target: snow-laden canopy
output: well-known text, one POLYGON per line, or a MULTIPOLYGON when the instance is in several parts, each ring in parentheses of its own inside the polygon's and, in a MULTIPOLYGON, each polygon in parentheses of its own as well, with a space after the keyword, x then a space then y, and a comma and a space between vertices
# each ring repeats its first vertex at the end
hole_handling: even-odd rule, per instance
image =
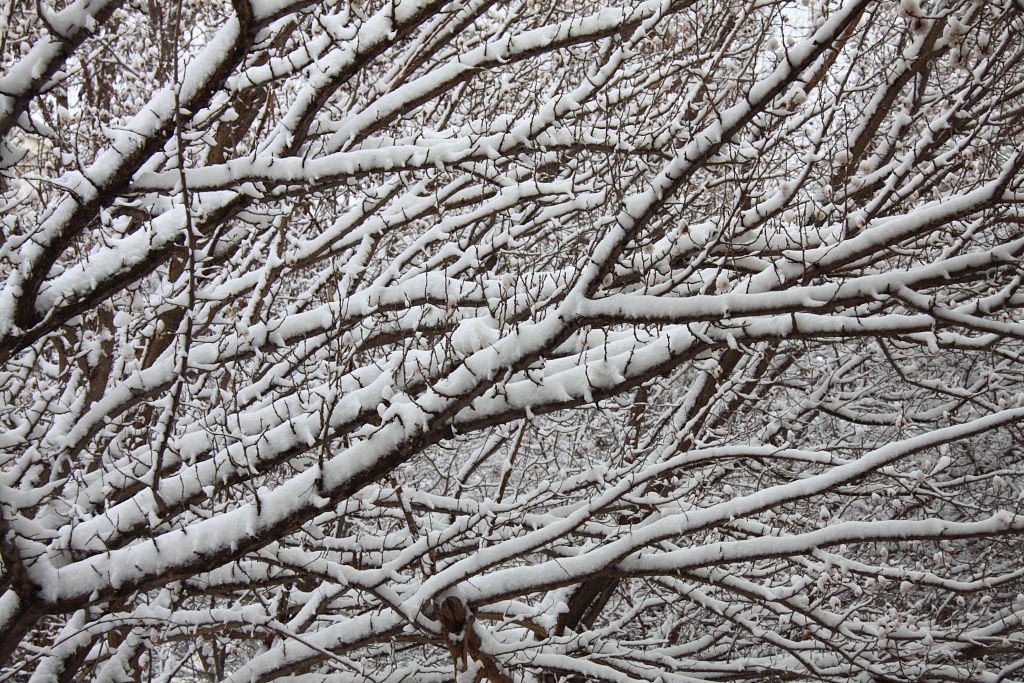
POLYGON ((234 0, 230 3, 9 0, 0 13, 0 679, 16 681, 424 681, 1015 680, 1024 675, 1024 321, 1024 8, 1019 1, 719 0, 234 0))

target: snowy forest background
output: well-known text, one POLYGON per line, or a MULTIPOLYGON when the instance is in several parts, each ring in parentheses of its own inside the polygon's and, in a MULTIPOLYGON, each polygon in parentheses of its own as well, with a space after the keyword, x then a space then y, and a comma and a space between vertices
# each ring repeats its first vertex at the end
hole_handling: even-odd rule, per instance
POLYGON ((786 681, 1024 681, 1024 15, 1022 0, 203 0, 5 0, 0 12, 0 679, 8 681, 786 681))

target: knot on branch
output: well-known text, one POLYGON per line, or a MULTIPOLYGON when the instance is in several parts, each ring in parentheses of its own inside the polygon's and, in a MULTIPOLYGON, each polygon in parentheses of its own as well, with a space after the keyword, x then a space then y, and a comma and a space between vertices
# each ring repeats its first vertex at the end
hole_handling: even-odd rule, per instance
POLYGON ((436 611, 437 618, 441 625, 443 638, 452 656, 456 671, 466 672, 468 664, 468 659, 479 653, 480 639, 473 626, 475 620, 473 614, 459 598, 450 595, 439 604, 436 611))

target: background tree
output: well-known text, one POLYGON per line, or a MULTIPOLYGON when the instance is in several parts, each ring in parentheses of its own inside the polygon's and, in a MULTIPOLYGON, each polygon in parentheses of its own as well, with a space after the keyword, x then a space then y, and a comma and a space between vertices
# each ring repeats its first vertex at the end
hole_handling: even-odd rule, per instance
POLYGON ((2 9, 0 274, 0 676, 8 680, 271 680, 298 673, 303 681, 736 680, 1010 681, 1024 676, 1022 500, 1024 173, 1024 7, 1014 2, 660 0, 617 4, 586 0, 234 0, 230 3, 76 0, 57 5, 11 0, 2 9))

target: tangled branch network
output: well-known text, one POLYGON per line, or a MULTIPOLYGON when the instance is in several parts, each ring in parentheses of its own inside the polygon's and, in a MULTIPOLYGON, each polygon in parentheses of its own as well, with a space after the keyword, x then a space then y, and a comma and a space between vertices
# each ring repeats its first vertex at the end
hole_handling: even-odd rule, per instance
POLYGON ((1024 33, 1020 0, 208 0, 9 0, 0 7, 0 673, 5 681, 390 681, 1024 681, 1024 33))

